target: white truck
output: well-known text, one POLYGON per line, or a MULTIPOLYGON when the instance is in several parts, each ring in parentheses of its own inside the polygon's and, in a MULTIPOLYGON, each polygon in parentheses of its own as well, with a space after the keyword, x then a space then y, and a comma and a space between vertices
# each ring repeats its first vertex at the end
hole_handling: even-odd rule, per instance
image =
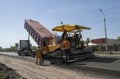
POLYGON ((17 52, 19 56, 34 56, 34 55, 35 51, 34 53, 31 49, 30 41, 28 40, 20 40, 18 45, 17 52))

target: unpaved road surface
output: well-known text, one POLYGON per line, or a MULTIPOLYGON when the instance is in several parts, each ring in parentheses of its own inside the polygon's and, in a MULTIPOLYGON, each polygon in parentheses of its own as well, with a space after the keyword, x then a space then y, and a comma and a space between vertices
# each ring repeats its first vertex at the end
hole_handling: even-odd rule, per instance
POLYGON ((104 74, 104 76, 100 75, 85 73, 81 71, 76 71, 69 69, 64 68, 51 65, 49 66, 43 66, 37 65, 33 62, 30 62, 25 60, 12 57, 4 56, 5 55, 0 55, 0 62, 4 63, 6 65, 11 68, 15 69, 17 73, 18 73, 23 77, 29 79, 120 79, 120 78, 117 77, 115 78, 108 75, 105 76, 104 74))
POLYGON ((22 78, 19 74, 15 72, 15 70, 6 66, 0 62, 0 79, 22 79, 22 78))

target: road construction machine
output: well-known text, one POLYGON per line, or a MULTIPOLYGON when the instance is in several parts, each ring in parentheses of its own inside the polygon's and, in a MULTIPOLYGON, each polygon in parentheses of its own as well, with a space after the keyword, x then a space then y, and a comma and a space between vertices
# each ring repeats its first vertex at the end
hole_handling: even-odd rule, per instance
POLYGON ((24 28, 25 26, 25 28, 28 32, 38 45, 38 46, 42 46, 44 51, 44 56, 42 56, 46 59, 50 60, 52 62, 56 62, 60 63, 64 62, 71 62, 79 60, 83 60, 84 59, 93 57, 92 50, 88 48, 87 49, 84 45, 83 39, 81 42, 81 31, 85 29, 87 30, 91 30, 89 29, 91 28, 79 25, 68 24, 54 27, 52 30, 52 31, 57 32, 62 32, 62 36, 57 36, 53 33, 52 33, 46 28, 38 22, 34 20, 30 20, 32 19, 28 20, 25 20, 24 28), (67 61, 65 60, 66 56, 65 52, 64 51, 61 46, 61 42, 64 41, 64 38, 68 38, 71 43, 71 47, 70 51, 69 58, 67 61), (70 35, 74 35, 72 34, 75 33, 77 34, 77 38, 74 38, 70 35))

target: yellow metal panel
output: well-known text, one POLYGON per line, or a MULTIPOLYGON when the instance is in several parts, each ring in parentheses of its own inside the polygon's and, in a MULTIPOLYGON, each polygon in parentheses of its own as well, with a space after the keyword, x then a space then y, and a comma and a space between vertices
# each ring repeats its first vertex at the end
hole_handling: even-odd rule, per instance
POLYGON ((57 49, 60 48, 60 44, 55 44, 57 45, 49 45, 45 47, 43 47, 43 49, 44 51, 50 53, 48 52, 53 52, 57 49))

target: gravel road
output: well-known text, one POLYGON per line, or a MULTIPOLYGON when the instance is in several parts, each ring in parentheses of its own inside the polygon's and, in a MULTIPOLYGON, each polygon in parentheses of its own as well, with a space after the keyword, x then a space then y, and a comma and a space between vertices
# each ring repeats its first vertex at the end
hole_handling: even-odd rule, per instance
POLYGON ((25 60, 12 57, 4 56, 5 55, 0 55, 0 62, 4 63, 6 65, 11 68, 16 70, 16 72, 20 74, 23 77, 29 79, 120 79, 120 77, 115 77, 108 75, 101 75, 93 74, 89 74, 89 72, 78 71, 69 69, 67 68, 54 66, 52 65, 48 66, 44 66, 36 65, 35 63, 31 62, 25 60))

